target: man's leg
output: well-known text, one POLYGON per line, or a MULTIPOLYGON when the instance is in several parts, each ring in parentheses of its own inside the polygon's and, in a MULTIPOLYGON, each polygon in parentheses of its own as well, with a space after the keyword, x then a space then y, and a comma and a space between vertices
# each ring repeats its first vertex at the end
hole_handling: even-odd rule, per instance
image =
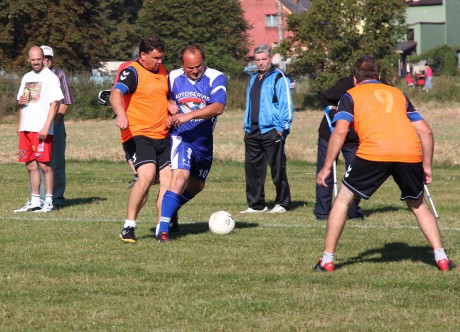
POLYGON ((447 271, 452 270, 455 266, 454 262, 448 258, 442 245, 440 231, 436 219, 430 209, 426 204, 423 195, 416 200, 406 199, 406 203, 415 216, 420 228, 432 247, 434 252, 434 259, 438 267, 442 271, 447 271))
POLYGON ((419 225, 423 233, 434 250, 443 248, 442 247, 440 232, 436 219, 427 205, 425 204, 423 195, 416 200, 410 199, 406 199, 406 203, 411 210, 415 216, 419 225))
POLYGON ((260 141, 261 139, 259 130, 245 135, 244 142, 245 140, 245 167, 246 189, 247 201, 249 208, 256 210, 263 210, 266 206, 264 189, 267 167, 267 158, 260 141))
MULTIPOLYGON (((355 199, 350 206, 349 210, 348 211, 348 218, 364 218, 365 215, 363 210, 359 207, 359 204, 361 200, 358 196, 355 199)), ((357 145, 356 147, 346 148, 342 148, 342 154, 345 160, 346 170, 350 166, 355 157, 357 149, 357 145)))
POLYGON ((337 244, 342 232, 346 222, 347 212, 351 203, 354 201, 355 196, 346 186, 342 185, 332 207, 328 220, 326 232, 324 251, 331 254, 334 254, 337 244))
POLYGON ((286 157, 284 148, 285 144, 285 140, 275 131, 271 131, 268 133, 263 135, 263 145, 267 155, 269 164, 270 164, 272 180, 275 186, 276 190, 275 206, 278 205, 287 209, 290 207, 291 201, 290 189, 287 176, 286 165, 286 157))
POLYGON ((64 120, 63 118, 59 123, 55 123, 54 128, 53 144, 51 164, 54 174, 54 180, 53 195, 54 205, 59 206, 65 205, 65 201, 64 194, 66 186, 65 154, 66 146, 66 134, 64 120))
POLYGON ((161 212, 160 223, 158 229, 158 236, 159 242, 168 242, 170 237, 168 237, 171 218, 175 215, 181 206, 182 202, 182 195, 184 192, 188 182, 190 178, 190 172, 185 169, 173 169, 172 172, 172 176, 170 185, 168 190, 164 194, 162 201, 161 208, 161 212))
POLYGON ((30 185, 31 189, 31 193, 35 195, 39 195, 40 177, 39 168, 38 164, 35 160, 26 163, 26 167, 28 171, 29 175, 30 185))
MULTIPOLYGON (((327 219, 331 210, 333 190, 333 177, 332 172, 326 180, 327 187, 323 187, 316 183, 315 190, 316 188, 316 200, 314 210, 313 212, 317 219, 327 219)), ((323 167, 328 145, 327 141, 319 137, 318 142, 317 158, 316 169, 316 175, 323 167)))
POLYGON ((127 216, 127 220, 135 221, 136 220, 140 210, 144 203, 149 190, 155 178, 156 170, 156 164, 152 163, 142 164, 137 170, 138 172, 138 180, 136 181, 131 189, 128 201, 127 216))

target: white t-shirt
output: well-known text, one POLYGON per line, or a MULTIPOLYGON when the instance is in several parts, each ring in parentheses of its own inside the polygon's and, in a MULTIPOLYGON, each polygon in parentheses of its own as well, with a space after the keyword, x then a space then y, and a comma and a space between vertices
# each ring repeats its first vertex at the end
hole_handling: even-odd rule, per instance
MULTIPOLYGON (((24 89, 29 89, 30 93, 30 102, 22 108, 21 113, 20 126, 19 130, 23 131, 40 132, 43 128, 46 122, 49 112, 51 103, 55 101, 59 101, 64 98, 60 87, 60 83, 58 78, 52 71, 45 67, 38 73, 31 71, 23 76, 17 97, 18 100, 24 93, 24 89)), ((48 134, 52 135, 54 132, 54 127, 53 123, 50 127, 48 134)))

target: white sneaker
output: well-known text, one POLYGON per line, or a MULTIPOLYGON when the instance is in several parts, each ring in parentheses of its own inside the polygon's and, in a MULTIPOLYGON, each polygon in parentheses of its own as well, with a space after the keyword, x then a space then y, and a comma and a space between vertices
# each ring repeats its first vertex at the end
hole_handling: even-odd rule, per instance
POLYGON ((245 210, 240 212, 241 213, 261 213, 268 212, 268 207, 265 207, 265 208, 261 210, 257 210, 250 208, 249 208, 245 210))
POLYGON ((274 209, 271 209, 269 213, 285 213, 287 211, 283 206, 279 205, 276 205, 272 208, 274 209))
POLYGON ((34 212, 44 213, 47 212, 51 212, 53 209, 54 208, 52 203, 48 202, 46 202, 42 205, 44 206, 39 210, 35 210, 34 212))
POLYGON ((42 207, 39 205, 33 205, 31 202, 27 201, 24 206, 19 209, 14 210, 14 213, 20 212, 24 212, 35 211, 41 210, 42 207))

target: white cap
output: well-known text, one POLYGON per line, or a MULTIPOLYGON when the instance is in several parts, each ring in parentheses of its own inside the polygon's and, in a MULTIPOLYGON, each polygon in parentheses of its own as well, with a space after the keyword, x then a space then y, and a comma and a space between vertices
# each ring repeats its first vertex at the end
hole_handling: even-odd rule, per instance
POLYGON ((54 57, 54 53, 52 48, 48 46, 44 45, 41 46, 41 47, 44 53, 44 56, 49 56, 54 57))

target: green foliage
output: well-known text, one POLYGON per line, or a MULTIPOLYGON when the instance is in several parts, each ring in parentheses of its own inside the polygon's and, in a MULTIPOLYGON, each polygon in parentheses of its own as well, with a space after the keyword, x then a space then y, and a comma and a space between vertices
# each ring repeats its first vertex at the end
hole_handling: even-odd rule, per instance
POLYGON ((433 70, 433 75, 442 75, 451 76, 458 75, 457 62, 456 50, 460 48, 460 46, 454 46, 450 47, 446 45, 441 45, 425 52, 417 56, 413 56, 409 57, 408 62, 415 63, 421 60, 427 60, 433 70))
POLYGON ((140 42, 136 39, 132 37, 136 30, 136 22, 140 8, 142 7, 143 1, 141 0, 106 0, 98 2, 100 7, 99 12, 104 23, 104 44, 108 46, 106 50, 106 60, 128 60, 132 58, 132 51, 140 42))
POLYGON ((56 58, 55 65, 69 71, 79 70, 97 67, 104 56, 105 52, 104 43, 100 43, 104 33, 99 15, 98 3, 86 0, 76 2, 68 0, 62 1, 48 1, 44 2, 27 0, 22 1, 7 0, 0 2, 0 24, 2 28, 0 32, 0 67, 9 72, 23 68, 26 62, 28 49, 32 46, 45 44, 51 46, 54 50, 56 58))
POLYGON ((207 65, 228 74, 236 74, 241 72, 245 64, 242 60, 248 51, 247 33, 248 25, 244 19, 242 10, 238 0, 211 0, 207 1, 197 0, 145 0, 136 25, 142 27, 137 36, 139 40, 149 33, 156 33, 166 41, 167 49, 165 63, 169 70, 181 66, 178 57, 180 48, 188 44, 198 43, 202 45, 205 51, 207 65))
POLYGON ((308 75, 312 78, 311 89, 315 92, 319 92, 331 86, 341 77, 349 75, 352 67, 357 58, 363 55, 372 55, 379 60, 379 65, 382 76, 388 81, 391 76, 391 58, 398 40, 405 32, 405 7, 400 0, 383 1, 377 0, 344 0, 336 1, 312 0, 312 6, 308 11, 301 14, 292 14, 287 17, 288 29, 293 32, 293 38, 284 40, 279 48, 284 55, 294 58, 290 71, 297 75, 308 75))
POLYGON ((89 76, 84 74, 74 75, 71 86, 75 102, 69 109, 68 114, 65 118, 83 120, 92 119, 107 119, 113 116, 113 111, 108 107, 98 105, 98 101, 97 97, 100 90, 106 89, 110 89, 111 85, 110 82, 104 85, 98 84, 91 80, 89 76))

